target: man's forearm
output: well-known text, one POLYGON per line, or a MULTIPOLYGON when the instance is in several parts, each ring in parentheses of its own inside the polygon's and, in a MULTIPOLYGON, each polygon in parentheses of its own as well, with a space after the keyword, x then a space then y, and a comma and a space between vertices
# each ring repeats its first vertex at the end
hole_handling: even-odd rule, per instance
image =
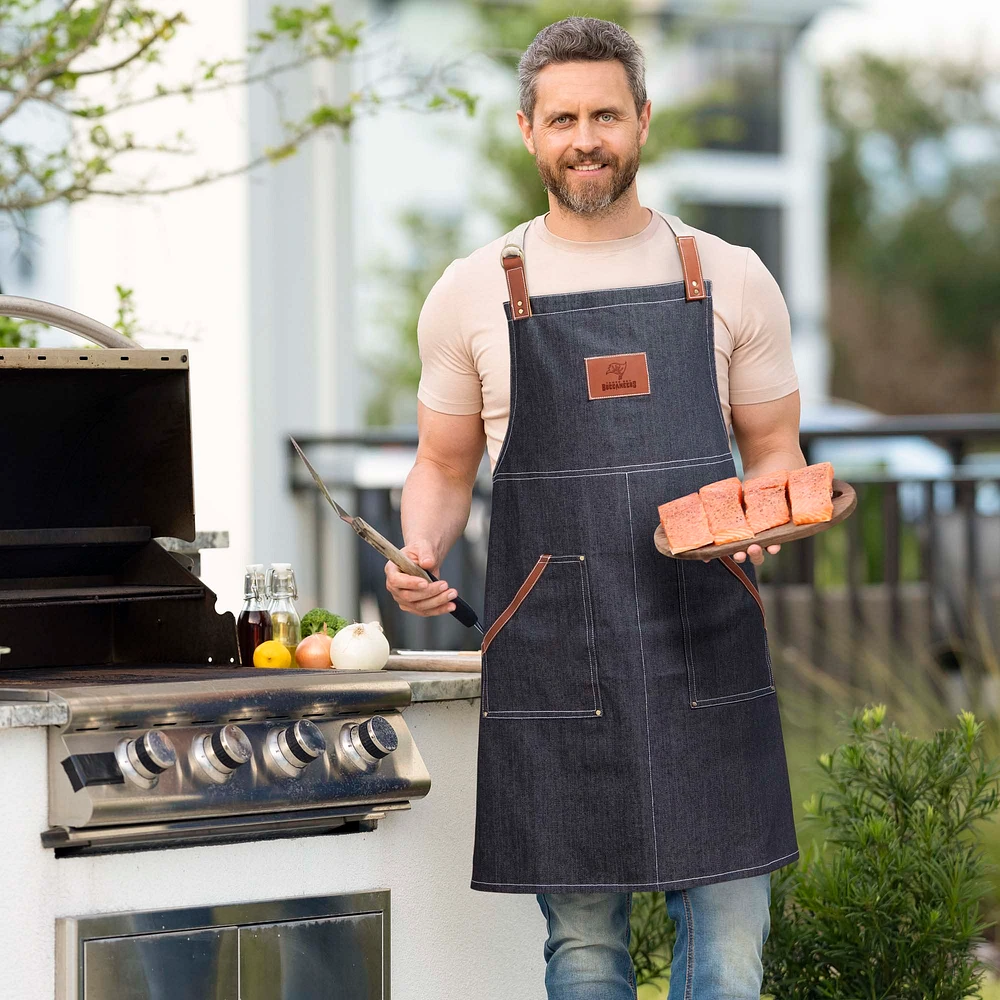
POLYGON ((752 464, 744 466, 743 481, 759 476, 784 469, 791 470, 803 467, 807 464, 801 449, 797 448, 793 450, 770 450, 755 456, 752 464))
POLYGON ((463 533, 471 508, 471 486, 463 480, 450 474, 438 464, 428 461, 418 461, 410 471, 404 484, 401 501, 401 523, 405 545, 421 538, 431 543, 436 553, 436 566, 438 569, 446 554, 463 533))

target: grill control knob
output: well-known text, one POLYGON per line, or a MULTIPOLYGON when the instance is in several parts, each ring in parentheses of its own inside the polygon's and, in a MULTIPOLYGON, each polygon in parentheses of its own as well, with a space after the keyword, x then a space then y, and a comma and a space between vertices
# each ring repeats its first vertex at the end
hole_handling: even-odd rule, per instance
POLYGON ((206 776, 219 783, 227 781, 233 772, 252 758, 252 747, 249 739, 240 727, 230 724, 216 730, 212 734, 197 738, 192 745, 193 755, 206 776))
POLYGON ((152 788, 156 783, 159 775, 175 765, 177 761, 177 755, 172 743, 165 734, 157 730, 150 730, 138 739, 122 741, 114 753, 121 769, 127 778, 144 788, 152 788))
POLYGON ((323 755, 327 747, 325 738, 316 725, 308 720, 302 719, 287 727, 272 729, 267 735, 267 744, 272 760, 281 771, 289 776, 296 776, 309 764, 323 755))
POLYGON ((365 722, 357 725, 345 726, 341 733, 341 745, 347 756, 364 771, 377 767, 381 760, 396 750, 398 746, 398 737, 390 722, 382 716, 375 716, 365 722))

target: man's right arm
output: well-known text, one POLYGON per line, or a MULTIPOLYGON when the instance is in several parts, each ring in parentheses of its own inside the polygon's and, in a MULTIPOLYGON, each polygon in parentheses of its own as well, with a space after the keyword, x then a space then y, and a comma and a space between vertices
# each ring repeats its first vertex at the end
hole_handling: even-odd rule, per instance
MULTIPOLYGON (((435 411, 418 400, 418 448, 415 462, 404 483, 401 502, 401 521, 405 546, 401 551, 437 577, 446 554, 462 534, 470 513, 472 491, 486 441, 481 414, 449 414, 435 411)), ((402 609, 423 616, 444 614, 454 610, 455 592, 443 580, 433 583, 404 573, 390 561, 385 568, 387 588, 402 609)))

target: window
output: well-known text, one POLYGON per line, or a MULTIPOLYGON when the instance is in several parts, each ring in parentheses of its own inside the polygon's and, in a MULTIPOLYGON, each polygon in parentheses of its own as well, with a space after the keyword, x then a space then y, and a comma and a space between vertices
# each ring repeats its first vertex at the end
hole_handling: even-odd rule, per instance
POLYGON ((781 286, 782 282, 782 209, 774 206, 752 206, 737 204, 725 204, 687 203, 679 206, 679 215, 688 224, 711 233, 733 244, 752 247, 781 286))

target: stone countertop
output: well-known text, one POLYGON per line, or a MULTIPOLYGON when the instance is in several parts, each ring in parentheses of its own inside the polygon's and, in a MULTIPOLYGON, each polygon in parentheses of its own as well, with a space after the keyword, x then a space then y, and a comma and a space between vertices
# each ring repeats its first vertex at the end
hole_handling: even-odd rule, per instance
POLYGON ((34 701, 0 702, 0 729, 24 728, 55 725, 60 726, 65 725, 68 720, 68 708, 64 704, 34 701))
MULTIPOLYGON (((413 703, 469 699, 480 697, 481 674, 477 671, 408 671, 392 670, 391 675, 407 681, 411 687, 413 703)), ((61 703, 36 701, 0 702, 0 730, 5 729, 64 725, 68 718, 68 709, 61 703)))

